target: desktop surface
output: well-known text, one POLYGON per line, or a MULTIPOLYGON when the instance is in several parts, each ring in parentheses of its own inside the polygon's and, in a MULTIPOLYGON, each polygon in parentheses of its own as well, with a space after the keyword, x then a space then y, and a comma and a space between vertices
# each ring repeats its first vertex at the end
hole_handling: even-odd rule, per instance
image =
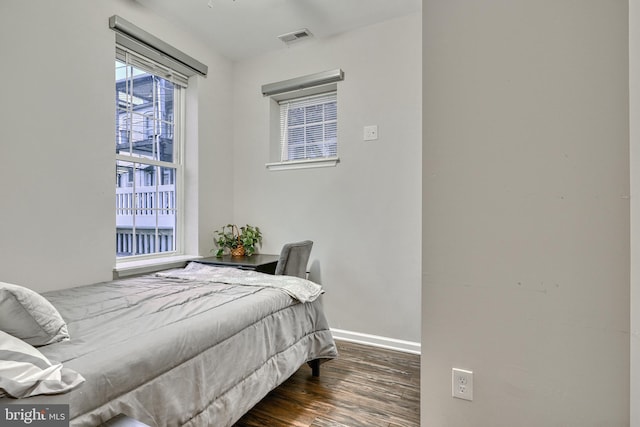
POLYGON ((224 255, 221 257, 213 257, 201 258, 193 261, 209 265, 224 266, 238 268, 249 270, 253 270, 270 274, 274 274, 279 255, 269 254, 255 254, 248 256, 234 257, 230 255, 224 255))

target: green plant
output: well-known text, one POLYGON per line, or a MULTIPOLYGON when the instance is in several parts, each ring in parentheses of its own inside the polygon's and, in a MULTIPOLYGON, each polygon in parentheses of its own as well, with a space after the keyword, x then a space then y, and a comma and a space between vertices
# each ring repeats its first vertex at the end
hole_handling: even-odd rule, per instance
POLYGON ((214 232, 215 236, 214 241, 217 247, 216 257, 222 257, 225 249, 229 249, 232 255, 243 255, 252 256, 256 251, 256 246, 261 245, 262 241, 262 234, 259 228, 248 224, 239 228, 234 224, 229 224, 214 232))

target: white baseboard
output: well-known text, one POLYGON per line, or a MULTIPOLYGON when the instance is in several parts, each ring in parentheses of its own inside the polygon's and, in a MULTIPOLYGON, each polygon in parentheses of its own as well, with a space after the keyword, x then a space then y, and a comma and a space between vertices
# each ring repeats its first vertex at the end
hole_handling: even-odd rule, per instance
POLYGON ((331 328, 332 334, 335 340, 340 340, 382 348, 420 355, 421 353, 421 344, 414 342, 401 340, 373 335, 349 331, 331 328))

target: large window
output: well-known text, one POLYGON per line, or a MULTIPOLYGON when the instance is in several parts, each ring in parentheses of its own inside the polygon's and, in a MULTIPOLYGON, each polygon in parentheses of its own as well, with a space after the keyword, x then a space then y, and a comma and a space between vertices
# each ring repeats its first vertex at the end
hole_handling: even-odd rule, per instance
POLYGON ((287 161, 337 157, 337 101, 336 92, 330 93, 299 98, 280 102, 281 142, 281 161, 287 161))
POLYGON ((180 184, 182 176, 182 131, 183 92, 186 85, 186 79, 176 75, 174 71, 158 65, 139 55, 119 47, 116 52, 115 73, 116 138, 115 143, 116 195, 116 256, 121 257, 156 254, 179 251, 181 204, 180 184))

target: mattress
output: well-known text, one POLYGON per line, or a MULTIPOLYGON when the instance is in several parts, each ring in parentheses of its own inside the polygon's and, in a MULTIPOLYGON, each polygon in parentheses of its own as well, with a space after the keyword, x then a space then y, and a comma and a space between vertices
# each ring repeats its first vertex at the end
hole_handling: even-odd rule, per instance
POLYGON ((291 376, 304 362, 336 358, 337 352, 322 306, 322 298, 304 304, 277 287, 239 284, 237 278, 225 284, 217 269, 216 280, 150 275, 67 289, 43 294, 58 310, 67 323, 71 340, 38 348, 46 357, 78 372, 87 380, 84 384, 64 395, 40 396, 1 403, 69 403, 71 426, 96 426, 122 413, 153 426, 230 426, 274 388, 291 376))

